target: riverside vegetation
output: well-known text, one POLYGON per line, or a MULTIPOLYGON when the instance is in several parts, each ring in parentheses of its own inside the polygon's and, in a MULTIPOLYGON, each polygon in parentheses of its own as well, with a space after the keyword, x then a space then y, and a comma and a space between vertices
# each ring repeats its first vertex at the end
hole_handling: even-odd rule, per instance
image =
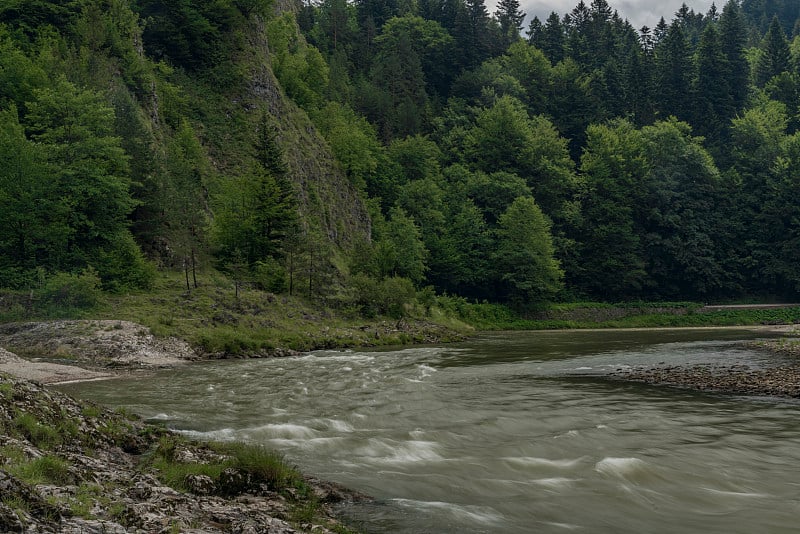
POLYGON ((532 20, 524 38, 518 1, 504 0, 491 17, 482 0, 414 4, 330 1, 319 3, 223 0, 209 4, 154 0, 29 1, 0 6, 0 288, 44 293, 89 308, 98 291, 114 294, 161 290, 156 272, 181 272, 187 294, 205 285, 260 290, 351 315, 401 317, 416 305, 428 310, 436 294, 508 306, 523 316, 563 301, 791 300, 798 294, 796 191, 800 60, 796 2, 731 1, 702 15, 684 5, 672 20, 636 30, 604 0, 582 1, 567 15, 532 20))
MULTIPOLYGON (((159 336, 185 339, 199 357, 268 356, 319 348, 450 340, 479 329, 760 324, 798 321, 798 309, 706 311, 698 305, 660 301, 795 300, 800 292, 796 190, 800 160, 800 41, 797 2, 731 1, 702 15, 683 5, 672 20, 636 30, 603 0, 582 1, 567 15, 531 20, 524 39, 519 2, 503 0, 492 17, 482 0, 366 1, 219 0, 211 3, 163 0, 29 0, 0 4, 0 321, 15 322, 69 317, 134 321, 159 336), (558 304, 582 299, 623 304, 558 304)), ((110 507, 93 481, 80 478, 61 451, 91 445, 45 421, 8 423, 7 488, 16 488, 2 515, 53 530, 52 521, 69 515, 113 528, 152 528, 146 517, 110 507), (39 472, 70 488, 44 497, 31 472, 39 472), (64 441, 39 449, 23 426, 64 441)), ((241 469, 235 451, 207 449, 199 456, 221 458, 213 469, 241 469)), ((189 505, 154 479, 146 480, 164 499, 189 505)), ((294 474, 282 499, 305 492, 294 474)), ((150 443, 166 462, 172 446, 150 443)), ((201 474, 217 489, 216 470, 201 474)), ((202 521, 187 510, 183 526, 202 521)), ((99 431, 88 435, 112 446, 99 431)))

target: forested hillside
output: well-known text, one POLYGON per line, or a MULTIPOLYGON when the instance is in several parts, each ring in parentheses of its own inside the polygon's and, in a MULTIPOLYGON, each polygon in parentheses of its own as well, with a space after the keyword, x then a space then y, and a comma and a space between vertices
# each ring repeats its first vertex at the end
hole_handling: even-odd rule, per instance
POLYGON ((59 0, 0 1, 0 287, 30 290, 68 285, 120 292, 147 287, 156 269, 182 269, 188 290, 198 284, 198 273, 218 269, 234 280, 277 293, 298 294, 369 313, 385 313, 399 302, 444 293, 524 307, 559 299, 724 299, 748 297, 796 298, 800 286, 800 4, 792 0, 730 2, 703 15, 684 6, 673 17, 636 30, 604 0, 581 1, 571 12, 525 22, 517 0, 502 0, 492 15, 482 0, 326 0, 309 4, 273 3, 266 0, 59 0))

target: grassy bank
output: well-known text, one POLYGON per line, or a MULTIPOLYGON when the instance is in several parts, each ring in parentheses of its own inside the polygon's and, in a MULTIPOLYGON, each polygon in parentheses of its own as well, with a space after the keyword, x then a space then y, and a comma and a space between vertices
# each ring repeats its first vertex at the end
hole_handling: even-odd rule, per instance
POLYGON ((0 322, 60 319, 107 319, 131 321, 146 326, 157 336, 173 336, 186 340, 206 357, 257 356, 292 351, 350 347, 445 342, 461 339, 474 330, 470 325, 434 306, 412 303, 405 306, 400 316, 384 316, 364 317, 355 310, 343 307, 332 301, 311 301, 300 296, 278 295, 248 287, 235 288, 232 282, 218 273, 205 273, 198 287, 187 291, 185 281, 177 273, 160 273, 151 290, 117 295, 104 294, 92 300, 90 306, 71 305, 76 299, 62 299, 61 303, 36 293, 6 293, 0 297, 0 322))
POLYGON ((127 320, 146 326, 157 336, 173 336, 187 341, 204 357, 260 356, 318 349, 447 342, 462 339, 477 330, 513 330, 740 326, 772 324, 791 324, 800 322, 800 307, 710 309, 699 303, 685 302, 635 302, 614 304, 589 302, 561 303, 537 310, 519 313, 504 305, 470 302, 462 297, 434 296, 423 292, 398 315, 364 317, 359 311, 342 305, 334 299, 311 301, 300 296, 278 295, 246 287, 236 288, 230 280, 217 272, 204 273, 197 288, 186 289, 185 280, 177 273, 161 272, 151 290, 121 295, 101 294, 87 300, 84 295, 27 293, 7 293, 0 296, 0 322, 41 320, 63 318, 127 320))
POLYGON ((452 298, 447 301, 440 300, 447 312, 479 330, 535 330, 560 329, 689 327, 746 326, 800 323, 800 307, 795 306, 776 308, 745 308, 707 309, 703 304, 690 302, 660 303, 637 302, 612 304, 608 303, 577 303, 555 304, 548 308, 521 315, 502 305, 469 303, 462 299, 452 298))

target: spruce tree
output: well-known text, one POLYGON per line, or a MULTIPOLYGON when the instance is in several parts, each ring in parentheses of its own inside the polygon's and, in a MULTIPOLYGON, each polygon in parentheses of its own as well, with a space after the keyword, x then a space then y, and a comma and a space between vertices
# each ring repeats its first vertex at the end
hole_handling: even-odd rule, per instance
POLYGON ((722 134, 733 114, 733 100, 726 76, 726 58, 723 52, 718 32, 715 26, 710 24, 702 34, 697 51, 697 75, 693 89, 693 100, 695 107, 693 121, 694 126, 697 132, 710 138, 709 142, 713 144, 719 143, 722 134))
POLYGON ((659 113, 664 118, 671 116, 675 116, 680 119, 688 119, 687 95, 689 94, 692 68, 688 42, 682 27, 675 22, 669 28, 667 33, 661 41, 655 51, 659 93, 659 113))
POLYGON ((723 9, 719 24, 722 50, 726 58, 725 75, 732 99, 733 111, 737 112, 743 110, 747 98, 750 69, 749 64, 745 56, 746 36, 746 30, 741 12, 737 2, 732 1, 727 3, 723 9))
POLYGON ((501 36, 503 40, 503 49, 505 49, 512 43, 519 39, 525 17, 525 13, 520 8, 520 4, 518 0, 499 0, 496 11, 494 15, 500 26, 501 36))
POLYGON ((541 41, 542 48, 541 48, 552 64, 555 64, 563 60, 565 56, 565 32, 558 14, 552 11, 545 24, 541 41))
POLYGON ((783 72, 790 70, 790 57, 789 44, 777 16, 774 16, 767 32, 761 44, 761 54, 756 66, 756 81, 759 86, 764 86, 769 80, 783 72))
POLYGON ((538 16, 534 16, 529 25, 526 34, 529 44, 538 48, 541 49, 541 42, 543 31, 543 26, 538 16))

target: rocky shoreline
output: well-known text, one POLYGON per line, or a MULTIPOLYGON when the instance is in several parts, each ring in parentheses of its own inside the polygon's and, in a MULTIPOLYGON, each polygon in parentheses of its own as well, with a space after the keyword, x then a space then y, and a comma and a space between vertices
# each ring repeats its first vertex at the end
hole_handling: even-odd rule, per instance
MULTIPOLYGON (((142 423, 133 416, 112 412, 46 388, 46 384, 102 379, 182 365, 202 359, 186 342, 173 338, 156 338, 142 325, 123 321, 55 321, 36 323, 0 324, 0 424, 4 425, 0 437, 0 532, 95 533, 235 533, 352 532, 335 519, 331 505, 368 498, 345 488, 301 474, 286 466, 286 480, 278 484, 248 463, 238 463, 239 446, 193 443, 163 428, 142 423)), ((250 456, 268 458, 272 451, 243 446, 250 456)))
POLYGON ((208 445, 190 442, 160 427, 144 424, 131 416, 102 409, 91 403, 81 402, 31 382, 0 373, 0 411, 3 430, 0 440, 0 532, 50 533, 265 533, 284 534, 298 532, 342 533, 351 532, 333 517, 332 504, 365 499, 363 495, 302 475, 259 447, 208 445))
POLYGON ((671 387, 707 392, 733 395, 800 399, 800 340, 788 338, 745 343, 748 347, 765 351, 775 357, 774 362, 766 367, 755 367, 743 364, 729 365, 716 365, 706 364, 656 367, 650 366, 635 367, 615 370, 609 376, 609 380, 640 383, 649 385, 671 387))

